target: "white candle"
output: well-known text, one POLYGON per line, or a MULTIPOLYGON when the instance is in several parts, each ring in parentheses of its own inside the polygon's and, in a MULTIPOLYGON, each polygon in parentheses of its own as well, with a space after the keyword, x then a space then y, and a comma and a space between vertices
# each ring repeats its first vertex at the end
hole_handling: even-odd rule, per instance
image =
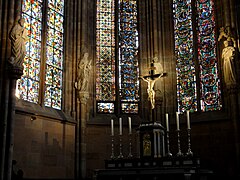
POLYGON ((166 128, 168 132, 169 130, 169 124, 168 117, 168 113, 166 113, 166 128))
POLYGON ((181 130, 179 128, 179 112, 176 112, 176 118, 177 130, 181 130))
POLYGON ((114 122, 112 118, 111 121, 111 135, 114 136, 114 122))
POLYGON ((187 128, 190 129, 190 121, 189 110, 185 111, 187 112, 187 128))
POLYGON ((129 127, 129 134, 132 134, 131 121, 131 117, 128 117, 129 127))
POLYGON ((119 135, 122 135, 122 118, 119 118, 119 135))

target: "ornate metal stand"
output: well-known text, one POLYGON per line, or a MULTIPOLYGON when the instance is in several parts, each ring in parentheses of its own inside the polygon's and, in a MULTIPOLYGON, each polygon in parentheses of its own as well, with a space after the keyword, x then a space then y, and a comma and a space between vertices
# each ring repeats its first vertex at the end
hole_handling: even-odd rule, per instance
POLYGON ((115 136, 111 135, 111 141, 112 143, 111 148, 112 152, 111 153, 111 157, 109 158, 114 159, 115 159, 114 150, 114 137, 115 136))
POLYGON ((191 150, 191 128, 189 128, 187 129, 188 143, 188 152, 185 154, 188 156, 193 156, 193 152, 191 150))
POLYGON ((172 157, 172 153, 170 151, 169 136, 169 131, 166 131, 167 145, 167 152, 166 156, 171 157, 172 157))
POLYGON ((178 151, 177 156, 179 157, 183 156, 182 151, 181 153, 180 140, 180 130, 177 130, 178 146, 178 151))
POLYGON ((118 158, 121 159, 123 158, 122 149, 122 135, 119 135, 119 154, 118 158))
POLYGON ((132 141, 131 143, 132 139, 131 138, 132 134, 129 133, 129 153, 128 158, 132 158, 133 157, 132 152, 132 141))

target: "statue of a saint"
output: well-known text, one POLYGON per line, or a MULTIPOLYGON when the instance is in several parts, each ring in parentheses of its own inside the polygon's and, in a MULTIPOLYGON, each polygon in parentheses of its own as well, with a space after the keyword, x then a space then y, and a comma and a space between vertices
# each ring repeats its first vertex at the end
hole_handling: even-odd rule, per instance
POLYGON ((77 82, 75 82, 75 88, 79 90, 80 91, 88 91, 89 77, 90 72, 92 67, 91 64, 92 60, 89 60, 89 55, 86 51, 83 55, 82 59, 80 61, 79 59, 77 73, 78 73, 77 78, 77 82))
POLYGON ((224 47, 222 51, 223 66, 223 70, 224 80, 226 84, 227 85, 231 85, 236 83, 236 78, 234 62, 236 50, 235 49, 230 43, 231 43, 230 39, 228 39, 224 41, 224 47))
POLYGON ((225 38, 224 43, 223 41, 224 47, 222 51, 223 68, 223 72, 224 80, 227 86, 236 84, 236 75, 234 62, 236 55, 236 42, 231 33, 230 27, 221 27, 220 30, 220 34, 218 40, 219 41, 223 38, 225 38))
POLYGON ((13 27, 10 32, 11 48, 11 56, 9 60, 9 62, 15 66, 17 66, 22 67, 23 65, 22 64, 26 54, 26 42, 28 38, 27 33, 27 31, 24 26, 25 21, 24 18, 20 18, 20 19, 16 21, 13 27))

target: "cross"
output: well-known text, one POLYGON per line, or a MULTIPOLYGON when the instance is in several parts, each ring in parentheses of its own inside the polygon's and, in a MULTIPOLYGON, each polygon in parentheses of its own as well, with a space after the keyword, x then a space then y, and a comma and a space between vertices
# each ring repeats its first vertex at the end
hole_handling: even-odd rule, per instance
POLYGON ((152 109, 156 108, 155 107, 155 92, 153 88, 154 88, 154 85, 157 80, 166 75, 166 73, 155 74, 154 70, 156 70, 156 67, 154 65, 154 59, 151 63, 149 74, 150 75, 142 76, 138 77, 148 83, 148 87, 147 91, 148 95, 148 99, 150 100, 152 109))

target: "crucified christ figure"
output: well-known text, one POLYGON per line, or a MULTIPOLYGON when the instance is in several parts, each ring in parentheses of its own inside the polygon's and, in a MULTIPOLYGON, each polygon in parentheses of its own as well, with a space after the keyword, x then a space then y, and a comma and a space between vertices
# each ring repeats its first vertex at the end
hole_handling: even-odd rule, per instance
POLYGON ((147 94, 148 92, 148 98, 151 103, 151 106, 153 110, 155 107, 155 92, 153 88, 154 88, 154 85, 157 80, 163 76, 163 73, 161 74, 157 77, 154 78, 150 76, 144 76, 144 77, 142 76, 138 77, 148 83, 147 94))

